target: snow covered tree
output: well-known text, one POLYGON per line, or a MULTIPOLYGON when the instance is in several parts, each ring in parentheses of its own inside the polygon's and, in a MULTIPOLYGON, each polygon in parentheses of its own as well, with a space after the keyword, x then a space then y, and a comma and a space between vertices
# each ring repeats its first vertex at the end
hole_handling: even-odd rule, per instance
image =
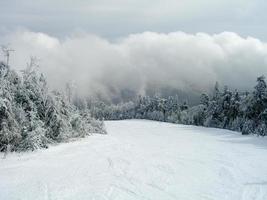
POLYGON ((66 141, 70 138, 75 137, 82 137, 93 132, 105 133, 103 122, 92 119, 88 110, 88 115, 78 109, 65 98, 64 94, 49 91, 45 78, 37 69, 36 59, 32 58, 26 69, 22 71, 22 76, 12 70, 8 66, 1 62, 0 63, 0 151, 18 151, 33 150, 41 148, 47 148, 49 143, 53 143, 66 141))
POLYGON ((201 94, 200 100, 200 104, 201 104, 207 107, 209 106, 209 100, 210 102, 209 97, 207 94, 203 93, 204 94, 201 94))
POLYGON ((136 118, 170 122, 175 123, 190 124, 211 127, 223 128, 242 132, 242 134, 249 134, 266 135, 267 131, 267 90, 264 76, 262 76, 257 79, 257 84, 252 93, 247 92, 231 91, 226 85, 222 91, 220 91, 218 82, 216 82, 214 89, 210 97, 206 94, 202 94, 200 97, 200 104, 190 107, 185 101, 182 105, 177 96, 170 96, 166 98, 163 98, 158 95, 148 96, 139 96, 137 100, 133 101, 130 107, 125 103, 121 103, 117 105, 110 104, 108 105, 104 103, 96 105, 92 110, 93 116, 101 116, 105 115, 105 119, 123 119, 136 118))

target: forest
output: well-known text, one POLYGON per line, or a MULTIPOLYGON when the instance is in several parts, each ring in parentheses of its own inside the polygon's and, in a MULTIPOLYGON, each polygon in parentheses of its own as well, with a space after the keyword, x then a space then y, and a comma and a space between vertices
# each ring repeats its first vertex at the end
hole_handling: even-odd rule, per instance
POLYGON ((20 73, 10 69, 8 65, 3 62, 0 63, 0 151, 4 152, 33 150, 41 148, 47 148, 49 144, 53 144, 68 141, 73 138, 84 137, 93 133, 106 133, 102 122, 94 119, 90 116, 90 112, 86 109, 82 110, 77 109, 69 100, 65 94, 57 91, 50 91, 47 85, 47 82, 43 74, 38 71, 38 66, 35 58, 32 58, 30 62, 28 63, 27 68, 20 73))
POLYGON ((180 102, 178 95, 170 96, 166 98, 160 97, 160 95, 148 96, 140 96, 133 101, 122 103, 115 105, 97 101, 89 101, 89 106, 91 114, 97 119, 110 120, 135 119, 146 119, 167 122, 183 124, 218 128, 227 129, 240 132, 245 135, 250 134, 255 134, 259 136, 265 136, 267 132, 267 90, 264 76, 261 76, 256 79, 256 85, 251 92, 240 92, 237 90, 232 91, 226 86, 221 90, 217 81, 213 91, 210 95, 204 93, 200 95, 199 105, 189 106, 187 102, 180 102))

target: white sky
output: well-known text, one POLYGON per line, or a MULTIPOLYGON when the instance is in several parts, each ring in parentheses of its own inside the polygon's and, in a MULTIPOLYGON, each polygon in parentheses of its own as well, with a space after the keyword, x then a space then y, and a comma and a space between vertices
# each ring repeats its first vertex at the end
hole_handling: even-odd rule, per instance
POLYGON ((41 66, 53 86, 63 87, 66 82, 75 82, 79 89, 79 92, 85 95, 99 93, 108 97, 117 96, 127 89, 139 94, 155 88, 168 88, 199 93, 213 87, 215 81, 219 81, 222 85, 226 84, 233 88, 252 90, 257 76, 267 75, 267 15, 265 11, 267 7, 267 0, 0 0, 0 44, 10 44, 16 51, 12 53, 10 63, 16 68, 23 67, 31 55, 36 56, 42 60, 41 66))
POLYGON ((267 15, 265 11, 267 4, 265 0, 0 0, 0 34, 8 32, 21 27, 37 32, 43 32, 54 36, 61 37, 71 34, 75 31, 83 31, 103 36, 109 38, 115 38, 127 35, 131 33, 138 33, 146 31, 163 32, 165 33, 177 31, 183 31, 189 33, 204 32, 213 34, 225 31, 235 32, 242 36, 252 36, 266 41, 267 37, 267 15))

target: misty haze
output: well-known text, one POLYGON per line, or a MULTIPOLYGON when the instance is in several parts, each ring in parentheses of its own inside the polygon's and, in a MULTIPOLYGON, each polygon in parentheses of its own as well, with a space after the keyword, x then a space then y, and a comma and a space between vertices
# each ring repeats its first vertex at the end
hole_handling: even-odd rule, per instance
POLYGON ((0 200, 30 199, 64 199, 99 200, 106 199, 115 200, 142 199, 239 200, 267 200, 267 161, 265 157, 267 150, 267 101, 267 25, 265 8, 267 4, 264 0, 214 0, 187 1, 165 0, 144 1, 138 0, 53 0, 23 0, 1 0, 0 6, 0 200))

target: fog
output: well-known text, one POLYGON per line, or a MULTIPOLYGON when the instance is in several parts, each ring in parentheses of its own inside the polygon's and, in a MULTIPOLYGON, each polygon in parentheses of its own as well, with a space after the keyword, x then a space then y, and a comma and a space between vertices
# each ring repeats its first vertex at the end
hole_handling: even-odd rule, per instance
POLYGON ((20 30, 2 36, 0 40, 1 44, 9 44, 15 51, 10 56, 10 65, 17 70, 24 68, 31 55, 39 58, 40 69, 47 77, 50 86, 56 89, 62 89, 67 82, 72 83, 75 93, 87 97, 100 96, 105 99, 118 99, 128 96, 150 93, 174 93, 178 91, 182 94, 188 94, 194 96, 198 95, 202 92, 209 92, 217 80, 222 85, 229 85, 232 89, 249 90, 253 88, 257 76, 267 74, 267 44, 255 38, 249 37, 244 38, 232 32, 225 32, 212 35, 204 33, 190 34, 182 32, 163 33, 149 32, 129 35, 126 37, 110 40, 91 34, 83 32, 76 33, 64 38, 55 38, 44 33, 32 32, 28 30, 20 30))

